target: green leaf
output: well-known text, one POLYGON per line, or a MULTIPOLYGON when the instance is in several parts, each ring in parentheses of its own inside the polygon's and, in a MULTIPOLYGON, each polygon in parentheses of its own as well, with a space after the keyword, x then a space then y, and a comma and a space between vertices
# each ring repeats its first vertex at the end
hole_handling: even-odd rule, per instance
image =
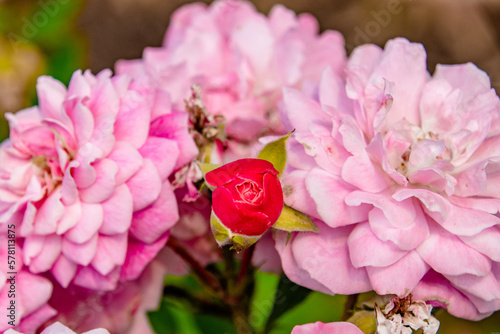
MULTIPOLYGON (((207 163, 202 163, 198 162, 198 165, 202 171, 204 176, 209 172, 210 172, 222 166, 223 165, 207 163)), ((206 182, 205 181, 206 186, 211 190, 213 191, 215 188, 216 187, 212 186, 206 182)))
POLYGON ((204 175, 211 171, 212 171, 222 166, 222 165, 217 164, 205 163, 199 163, 198 161, 198 164, 204 175))
POLYGON ((290 310, 302 302, 311 292, 311 290, 298 285, 289 280, 284 274, 279 283, 275 296, 274 305, 266 327, 266 334, 274 326, 274 322, 279 318, 286 312, 290 310))
POLYGON ((319 321, 326 323, 340 321, 343 310, 343 306, 347 296, 339 295, 333 296, 314 291, 312 291, 304 300, 293 308, 285 312, 279 319, 275 320, 271 330, 265 332, 271 334, 289 334, 295 326, 319 321))
POLYGON ((272 227, 275 229, 291 232, 297 231, 300 232, 313 232, 318 233, 319 231, 316 225, 312 222, 310 218, 304 214, 286 205, 284 205, 283 209, 280 216, 277 221, 272 227))
POLYGON ((256 333, 264 333, 265 327, 274 305, 275 295, 276 290, 280 281, 281 277, 273 273, 262 272, 257 270, 255 273, 255 286, 250 305, 250 310, 249 321, 251 326, 255 329, 256 333))
POLYGON ((286 142, 293 132, 293 131, 282 137, 277 140, 270 143, 265 146, 258 155, 257 158, 265 160, 271 162, 279 173, 278 177, 280 177, 285 167, 287 159, 286 142))

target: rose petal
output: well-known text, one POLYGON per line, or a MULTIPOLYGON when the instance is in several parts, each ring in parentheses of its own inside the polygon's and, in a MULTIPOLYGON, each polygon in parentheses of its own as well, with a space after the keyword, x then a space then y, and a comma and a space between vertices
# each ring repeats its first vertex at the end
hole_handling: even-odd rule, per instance
POLYGON ((65 239, 75 243, 80 244, 88 242, 92 238, 96 236, 97 232, 101 226, 103 221, 103 207, 99 204, 89 204, 82 202, 81 205, 82 214, 80 219, 76 225, 64 234, 65 239))
POLYGON ((153 243, 166 231, 172 227, 179 219, 177 203, 174 193, 169 183, 165 182, 162 187, 161 193, 156 201, 149 206, 139 211, 134 212, 132 223, 130 227, 130 234, 137 239, 146 243, 153 243))
POLYGON ((447 275, 456 275, 471 274, 481 276, 488 274, 491 268, 491 260, 482 254, 465 244, 456 236, 448 232, 435 223, 429 223, 430 235, 417 249, 418 254, 435 270, 440 273, 447 275))
POLYGON ((102 275, 105 276, 111 272, 115 267, 120 266, 124 263, 127 251, 127 246, 128 236, 126 232, 118 235, 109 236, 101 235, 98 240, 96 254, 91 263, 94 268, 102 275))
POLYGON ((128 187, 125 185, 121 185, 115 189, 111 197, 102 203, 103 217, 103 222, 98 233, 110 235, 124 233, 129 229, 131 224, 133 211, 133 199, 128 187))
POLYGON ((158 197, 161 191, 161 179, 153 163, 149 159, 145 159, 143 165, 139 171, 127 181, 126 185, 129 189, 133 199, 133 209, 136 211, 143 209, 154 202, 158 197))

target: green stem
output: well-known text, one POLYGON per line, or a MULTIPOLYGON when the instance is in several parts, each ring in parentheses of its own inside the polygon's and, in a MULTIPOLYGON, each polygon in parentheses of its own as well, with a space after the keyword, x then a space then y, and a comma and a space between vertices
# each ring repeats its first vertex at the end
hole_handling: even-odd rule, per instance
POLYGON ((348 295, 344 307, 343 313, 341 317, 341 321, 345 321, 350 318, 353 314, 354 312, 354 308, 357 302, 359 294, 354 294, 352 295, 348 295))
POLYGON ((245 277, 248 271, 254 252, 255 248, 255 244, 254 244, 248 248, 244 251, 242 260, 239 273, 236 281, 236 285, 239 285, 245 277))

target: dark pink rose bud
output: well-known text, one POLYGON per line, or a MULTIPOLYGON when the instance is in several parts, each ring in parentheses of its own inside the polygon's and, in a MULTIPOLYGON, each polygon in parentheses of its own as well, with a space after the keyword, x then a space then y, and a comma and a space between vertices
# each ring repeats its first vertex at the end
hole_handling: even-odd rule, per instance
POLYGON ((279 173, 270 162, 260 159, 241 159, 222 166, 206 174, 206 182, 215 188, 212 197, 213 203, 211 225, 215 236, 220 245, 233 244, 236 249, 244 249, 252 244, 278 220, 283 209, 284 201, 280 182, 278 178, 279 173))

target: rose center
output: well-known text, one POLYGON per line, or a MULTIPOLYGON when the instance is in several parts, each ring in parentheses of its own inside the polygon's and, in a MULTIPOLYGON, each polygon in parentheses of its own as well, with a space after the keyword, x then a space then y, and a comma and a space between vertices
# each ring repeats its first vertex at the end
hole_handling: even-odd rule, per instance
POLYGON ((236 188, 242 199, 247 202, 254 204, 258 204, 262 198, 262 189, 254 182, 248 181, 246 181, 236 186, 236 188))

